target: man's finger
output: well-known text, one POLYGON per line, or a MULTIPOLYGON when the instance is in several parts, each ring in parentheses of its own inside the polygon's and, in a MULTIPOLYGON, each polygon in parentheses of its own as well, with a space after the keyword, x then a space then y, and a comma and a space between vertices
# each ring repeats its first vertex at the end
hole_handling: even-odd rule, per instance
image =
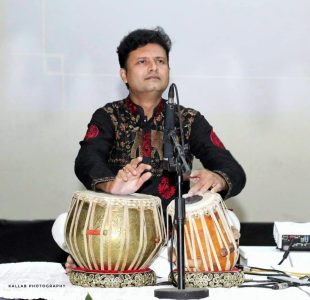
POLYGON ((223 190, 224 186, 220 183, 217 183, 213 185, 211 191, 212 192, 217 193, 223 190))
POLYGON ((139 175, 143 173, 145 171, 150 171, 152 167, 151 166, 151 165, 146 164, 142 163, 140 164, 139 165, 136 170, 137 170, 137 172, 139 175))
POLYGON ((142 157, 138 157, 136 158, 131 160, 130 164, 133 168, 137 168, 142 161, 143 158, 142 157))
POLYGON ((116 178, 120 179, 126 182, 128 181, 128 178, 126 174, 123 169, 122 169, 118 171, 116 178))
POLYGON ((192 186, 188 193, 189 196, 197 195, 195 194, 203 187, 203 183, 199 182, 196 183, 196 184, 192 186))
POLYGON ((129 164, 127 165, 122 169, 125 171, 125 174, 127 170, 127 173, 131 173, 132 175, 136 176, 137 174, 136 168, 129 164))
POLYGON ((152 174, 151 172, 145 172, 139 179, 137 183, 138 190, 143 184, 145 183, 143 182, 145 182, 151 178, 152 174))
POLYGON ((199 170, 193 170, 190 175, 190 179, 191 178, 199 177, 200 173, 199 170))

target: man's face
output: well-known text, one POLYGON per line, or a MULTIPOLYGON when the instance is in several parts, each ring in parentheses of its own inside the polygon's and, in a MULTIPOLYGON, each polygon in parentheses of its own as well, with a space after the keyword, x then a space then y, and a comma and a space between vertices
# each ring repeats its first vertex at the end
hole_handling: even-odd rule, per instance
POLYGON ((130 53, 127 60, 126 69, 121 68, 120 73, 122 80, 126 83, 128 83, 130 92, 135 93, 158 92, 161 94, 166 88, 169 82, 169 68, 167 56, 165 50, 159 44, 150 43, 131 52, 130 53))

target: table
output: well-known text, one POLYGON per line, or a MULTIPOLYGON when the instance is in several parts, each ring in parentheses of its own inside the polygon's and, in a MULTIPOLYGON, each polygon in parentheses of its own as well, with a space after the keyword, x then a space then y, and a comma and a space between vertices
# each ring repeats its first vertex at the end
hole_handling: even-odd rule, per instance
MULTIPOLYGON (((11 299, 18 298, 29 299, 42 298, 50 300, 71 300, 84 300, 89 293, 93 300, 100 299, 118 300, 127 299, 142 300, 155 299, 154 294, 154 290, 162 287, 151 287, 129 288, 116 289, 86 288, 72 285, 69 280, 61 264, 44 262, 24 262, 20 263, 0 264, 0 297, 11 299)), ((286 299, 303 300, 310 300, 310 287, 301 287, 303 288, 292 287, 281 290, 275 290, 260 288, 235 288, 219 288, 209 289, 209 299, 215 300, 222 299, 236 300, 249 299, 253 300, 260 299, 264 299, 282 300, 286 299)), ((278 263, 279 257, 281 258, 283 253, 273 247, 240 247, 241 258, 257 265, 265 262, 263 267, 270 266, 270 263, 278 263)), ((303 265, 304 269, 310 273, 310 253, 291 253, 293 263, 302 262, 298 267, 303 265), (309 258, 309 263, 305 264, 308 260, 309 258)), ((292 271, 298 269, 289 265, 291 261, 287 260, 281 268, 291 268, 292 271)))

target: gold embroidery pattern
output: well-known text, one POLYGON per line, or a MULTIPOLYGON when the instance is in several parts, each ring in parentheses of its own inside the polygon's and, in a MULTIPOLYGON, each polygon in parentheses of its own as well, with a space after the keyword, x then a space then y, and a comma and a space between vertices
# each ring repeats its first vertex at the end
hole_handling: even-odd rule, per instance
POLYGON ((131 148, 131 156, 130 154, 131 159, 133 159, 141 155, 142 151, 141 146, 142 148, 143 138, 143 134, 142 129, 138 129, 136 132, 136 134, 134 142, 132 147, 131 148))
MULTIPOLYGON (((241 285, 244 281, 244 273, 240 271, 227 271, 225 272, 185 272, 185 286, 189 288, 199 288, 208 287, 212 288, 221 287, 229 288, 241 285)), ((178 276, 177 272, 173 272, 175 278, 177 281, 178 276)), ((172 277, 170 273, 169 277, 169 281, 172 281, 172 277)))
MULTIPOLYGON (((102 108, 110 117, 114 127, 115 139, 111 147, 109 154, 108 163, 115 172, 122 168, 134 158, 142 155, 143 137, 143 131, 142 120, 143 110, 134 104, 129 99, 126 99, 107 104, 102 108)), ((165 175, 163 168, 163 140, 165 121, 165 100, 163 100, 160 108, 155 112, 152 124, 148 124, 151 135, 151 159, 149 163, 152 167, 151 172, 153 176, 152 178, 156 191, 161 177, 165 175)), ((185 146, 188 147, 191 130, 197 111, 192 109, 180 106, 183 124, 184 140, 185 146)), ((192 167, 193 156, 190 152, 186 151, 188 164, 192 167)), ((172 178, 171 185, 176 184, 173 173, 170 177, 166 174, 167 176, 172 178)), ((180 130, 177 125, 176 134, 179 141, 180 130)), ((178 115, 176 115, 176 125, 179 124, 178 115)))
POLYGON ((114 288, 133 287, 152 286, 156 284, 156 275, 154 271, 150 270, 144 272, 130 273, 105 274, 101 273, 84 272, 73 270, 69 273, 70 282, 74 285, 77 285, 85 287, 93 287, 114 288))
MULTIPOLYGON (((109 159, 109 163, 118 167, 121 168, 133 158, 137 157, 137 154, 141 155, 142 137, 142 129, 140 123, 141 122, 139 113, 133 113, 129 111, 126 105, 128 100, 124 99, 119 101, 107 104, 102 108, 109 114, 114 126, 115 136, 115 140, 109 159)), ((163 156, 163 143, 164 121, 164 111, 162 111, 154 118, 154 122, 151 129, 152 153, 152 165, 154 169, 156 166, 156 173, 161 174, 162 172, 161 163, 163 156)), ((181 107, 181 111, 184 130, 184 139, 186 144, 188 143, 191 131, 191 127, 197 113, 195 110, 187 108, 181 107)), ((189 154, 189 163, 191 164, 193 157, 189 154)), ((178 124, 178 115, 176 118, 176 124, 178 124)), ((177 135, 179 135, 179 131, 177 128, 177 135)))

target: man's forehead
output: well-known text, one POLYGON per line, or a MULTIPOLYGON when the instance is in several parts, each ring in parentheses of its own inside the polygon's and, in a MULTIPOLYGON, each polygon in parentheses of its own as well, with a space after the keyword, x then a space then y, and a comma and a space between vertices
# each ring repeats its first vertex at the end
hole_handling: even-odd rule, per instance
POLYGON ((165 50, 161 45, 153 43, 150 43, 138 48, 134 50, 129 53, 129 57, 160 57, 167 58, 167 55, 165 50))

